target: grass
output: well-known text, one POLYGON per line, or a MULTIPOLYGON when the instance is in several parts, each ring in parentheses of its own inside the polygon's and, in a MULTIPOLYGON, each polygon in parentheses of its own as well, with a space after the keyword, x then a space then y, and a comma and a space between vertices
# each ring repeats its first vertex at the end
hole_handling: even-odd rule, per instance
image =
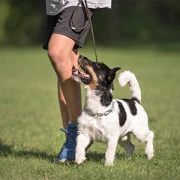
MULTIPOLYGON (((56 88, 56 77, 51 67, 45 52, 40 47, 32 48, 4 48, 0 50, 0 155, 0 179, 82 179, 143 179, 169 179, 180 179, 180 142, 179 144, 180 132, 179 96, 180 90, 180 51, 177 51, 179 45, 173 51, 173 48, 159 48, 159 46, 150 45, 152 46, 131 48, 98 48, 98 57, 111 67, 120 66, 123 70, 128 69, 135 73, 139 81, 142 92, 142 103, 146 110, 149 116, 149 125, 155 134, 154 144, 155 148, 155 156, 152 160, 148 161, 144 154, 144 144, 137 141, 133 138, 133 142, 136 146, 135 153, 131 159, 126 159, 125 154, 121 147, 118 147, 114 167, 104 167, 104 159, 105 145, 101 143, 95 143, 90 149, 87 155, 88 159, 83 165, 79 166, 73 163, 59 164, 55 163, 57 154, 65 139, 64 134, 58 130, 62 126, 59 111, 56 88)), ((116 78, 115 85, 114 97, 130 97, 129 91, 129 87, 120 88, 116 78)), ((80 52, 91 58, 94 58, 92 49, 86 47, 80 52)))

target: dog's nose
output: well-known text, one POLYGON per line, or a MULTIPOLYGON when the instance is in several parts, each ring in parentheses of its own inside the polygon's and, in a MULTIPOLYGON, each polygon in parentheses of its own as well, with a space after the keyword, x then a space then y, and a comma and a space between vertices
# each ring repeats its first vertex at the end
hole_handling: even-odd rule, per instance
POLYGON ((82 62, 84 58, 84 56, 80 55, 78 58, 78 64, 80 65, 82 62))
POLYGON ((81 55, 80 54, 79 59, 83 59, 85 57, 81 55))

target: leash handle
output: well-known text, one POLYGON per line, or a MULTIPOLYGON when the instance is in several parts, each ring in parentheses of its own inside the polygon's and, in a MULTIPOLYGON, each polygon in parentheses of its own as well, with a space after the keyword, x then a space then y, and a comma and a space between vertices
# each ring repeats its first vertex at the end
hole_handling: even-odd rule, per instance
POLYGON ((77 6, 75 8, 72 18, 72 23, 75 28, 79 30, 83 30, 88 24, 88 22, 89 20, 91 32, 93 43, 94 50, 96 61, 97 63, 98 61, 97 53, 96 49, 96 45, 94 33, 93 27, 89 11, 88 7, 87 0, 79 0, 79 2, 77 6), (88 18, 88 20, 83 27, 80 28, 75 26, 73 19, 74 18, 74 14, 76 10, 79 5, 80 4, 82 3, 84 6, 86 11, 86 15, 88 18))

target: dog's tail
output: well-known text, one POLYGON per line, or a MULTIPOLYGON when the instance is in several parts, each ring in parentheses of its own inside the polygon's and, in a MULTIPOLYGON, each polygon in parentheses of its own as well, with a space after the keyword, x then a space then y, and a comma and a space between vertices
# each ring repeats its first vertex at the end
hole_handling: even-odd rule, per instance
POLYGON ((120 74, 118 78, 119 82, 119 83, 123 88, 128 82, 130 87, 132 98, 133 99, 137 100, 140 104, 141 100, 141 92, 138 81, 137 80, 134 74, 129 71, 125 71, 121 73, 120 74))

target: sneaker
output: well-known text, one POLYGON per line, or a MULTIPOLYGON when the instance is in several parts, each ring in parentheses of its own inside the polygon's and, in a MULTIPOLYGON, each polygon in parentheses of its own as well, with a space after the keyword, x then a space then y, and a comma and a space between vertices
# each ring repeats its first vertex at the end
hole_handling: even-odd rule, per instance
POLYGON ((74 124, 69 124, 67 128, 68 129, 61 128, 61 130, 65 132, 66 133, 67 133, 66 141, 63 146, 59 154, 58 155, 58 159, 60 162, 71 161, 75 159, 75 151, 76 145, 77 129, 77 123, 72 123, 74 124))

